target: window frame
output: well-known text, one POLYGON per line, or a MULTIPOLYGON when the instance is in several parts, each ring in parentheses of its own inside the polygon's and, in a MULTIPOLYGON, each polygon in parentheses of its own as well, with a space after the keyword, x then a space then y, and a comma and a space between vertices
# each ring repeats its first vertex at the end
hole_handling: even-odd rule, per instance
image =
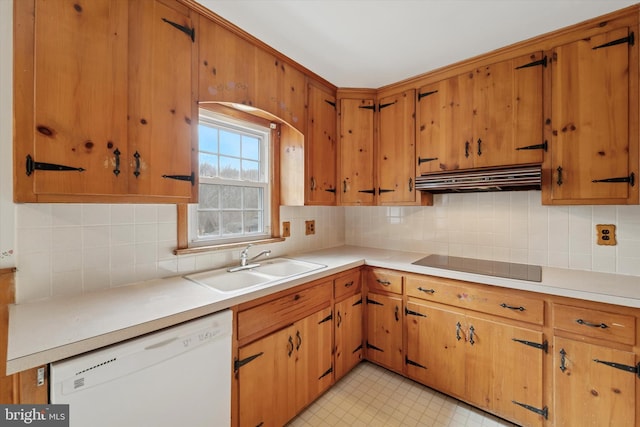
MULTIPOLYGON (((177 248, 173 251, 176 255, 242 247, 248 244, 260 244, 277 242, 286 240, 280 236, 279 218, 280 196, 280 171, 279 162, 280 140, 280 124, 269 117, 262 117, 261 112, 257 110, 251 113, 239 110, 242 106, 234 108, 231 104, 223 103, 201 103, 199 107, 230 119, 230 120, 243 121, 270 129, 270 133, 266 173, 269 181, 269 198, 270 206, 265 209, 265 214, 269 213, 270 221, 270 236, 263 235, 254 239, 249 238, 223 242, 209 241, 194 243, 189 241, 189 228, 190 214, 189 204, 177 204, 177 248)), ((191 200, 197 203, 199 188, 199 176, 198 172, 191 200)), ((194 150, 192 161, 195 166, 199 164, 199 150, 194 150)), ((191 137, 198 139, 197 123, 191 137)))

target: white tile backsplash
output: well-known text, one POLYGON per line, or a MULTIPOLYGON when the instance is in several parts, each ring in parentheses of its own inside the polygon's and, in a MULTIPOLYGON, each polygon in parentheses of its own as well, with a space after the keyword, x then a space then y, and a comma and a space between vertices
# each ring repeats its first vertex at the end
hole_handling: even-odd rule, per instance
POLYGON ((435 195, 434 206, 394 208, 380 207, 345 207, 345 240, 348 244, 458 256, 482 258, 565 268, 636 275, 640 275, 640 206, 541 206, 540 191, 508 192, 435 195), (595 225, 604 223, 617 224, 618 246, 610 247, 596 245, 595 225))

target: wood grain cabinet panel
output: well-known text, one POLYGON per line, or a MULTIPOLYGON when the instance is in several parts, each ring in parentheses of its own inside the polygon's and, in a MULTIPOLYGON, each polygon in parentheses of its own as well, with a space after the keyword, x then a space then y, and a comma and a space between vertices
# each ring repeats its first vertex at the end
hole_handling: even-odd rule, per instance
POLYGON ((637 427, 636 410, 638 400, 636 384, 638 380, 637 374, 627 371, 623 367, 636 368, 640 367, 637 356, 630 352, 619 350, 566 338, 554 337, 553 383, 555 400, 555 427, 576 426, 594 427, 598 426, 637 427))
POLYGON ((374 116, 375 102, 373 98, 340 98, 339 127, 340 136, 339 143, 339 199, 341 205, 373 205, 375 192, 374 181, 374 116))
POLYGON ((337 145, 336 130, 337 113, 335 92, 310 82, 307 86, 307 131, 305 142, 305 205, 336 205, 337 189, 336 183, 337 175, 336 165, 337 159, 337 145))
POLYGON ((402 311, 403 305, 402 298, 397 296, 368 293, 365 300, 366 306, 366 358, 371 361, 399 373, 403 372, 404 357, 403 336, 403 318, 402 311))
POLYGON ((550 53, 550 70, 551 78, 550 109, 547 130, 550 140, 550 158, 546 183, 543 193, 543 204, 593 204, 614 203, 621 204, 638 203, 638 184, 630 182, 633 173, 634 182, 638 180, 638 44, 629 41, 634 32, 637 38, 637 28, 623 27, 555 47, 550 53))
POLYGON ((401 93, 381 98, 378 103, 379 117, 379 138, 377 148, 377 174, 378 178, 377 193, 379 205, 390 204, 394 205, 403 204, 414 204, 419 200, 420 194, 415 189, 414 182, 416 174, 415 165, 415 90, 408 90, 401 93))
POLYGON ((16 34, 15 161, 15 200, 21 202, 51 201, 182 202, 191 200, 195 177, 192 165, 193 55, 195 51, 194 23, 189 9, 175 1, 159 0, 144 2, 109 0, 98 0, 81 4, 65 0, 15 2, 16 26, 21 29, 16 34))
POLYGON ((421 87, 417 93, 417 119, 416 130, 418 142, 417 166, 420 173, 424 173, 495 166, 536 163, 543 163, 542 94, 542 73, 544 56, 541 51, 526 55, 473 69, 465 73, 421 87))
POLYGON ((362 294, 358 292, 336 303, 334 312, 335 316, 334 322, 335 326, 335 346, 334 350, 335 364, 335 377, 336 381, 345 375, 363 359, 363 303, 362 294))

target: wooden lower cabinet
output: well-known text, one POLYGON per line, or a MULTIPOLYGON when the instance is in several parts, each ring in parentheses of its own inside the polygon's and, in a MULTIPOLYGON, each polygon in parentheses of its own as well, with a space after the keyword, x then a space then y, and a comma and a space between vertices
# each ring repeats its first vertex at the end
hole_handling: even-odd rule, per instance
POLYGON ((357 293, 341 301, 335 303, 334 317, 335 333, 334 355, 335 363, 335 380, 340 379, 361 361, 363 356, 363 336, 362 332, 363 320, 363 309, 362 293, 357 293))
POLYGON ((543 404, 543 366, 544 350, 536 345, 543 345, 543 337, 541 332, 511 325, 498 320, 475 317, 463 310, 432 303, 408 300, 406 312, 407 332, 406 369, 407 376, 436 389, 464 400, 525 426, 541 426, 546 416, 531 410, 535 408, 544 413, 549 413, 543 404))
POLYGON ((634 353, 566 338, 554 337, 553 377, 555 418, 555 427, 573 426, 588 427, 614 426, 619 427, 633 427, 637 425, 636 410, 638 399, 636 392, 636 384, 639 380, 638 374, 629 370, 640 368, 634 353))
POLYGON ((367 359, 399 373, 403 372, 404 357, 403 344, 403 321, 402 310, 403 304, 401 296, 369 293, 366 298, 366 322, 367 326, 366 351, 367 359))
POLYGON ((299 321, 290 326, 269 335, 239 349, 239 357, 237 367, 239 402, 239 426, 282 426, 330 386, 333 380, 332 371, 331 337, 333 326, 331 308, 326 308, 299 321))

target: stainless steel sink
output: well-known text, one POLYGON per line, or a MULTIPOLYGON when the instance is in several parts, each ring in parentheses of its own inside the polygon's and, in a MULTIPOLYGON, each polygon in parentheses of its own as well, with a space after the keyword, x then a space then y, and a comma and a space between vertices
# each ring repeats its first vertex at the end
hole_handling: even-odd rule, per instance
POLYGON ((191 274, 183 277, 194 282, 204 285, 220 292, 227 293, 235 292, 254 287, 260 287, 313 271, 327 267, 321 264, 310 262, 286 258, 276 258, 261 262, 258 266, 238 271, 230 272, 225 268, 191 274))

